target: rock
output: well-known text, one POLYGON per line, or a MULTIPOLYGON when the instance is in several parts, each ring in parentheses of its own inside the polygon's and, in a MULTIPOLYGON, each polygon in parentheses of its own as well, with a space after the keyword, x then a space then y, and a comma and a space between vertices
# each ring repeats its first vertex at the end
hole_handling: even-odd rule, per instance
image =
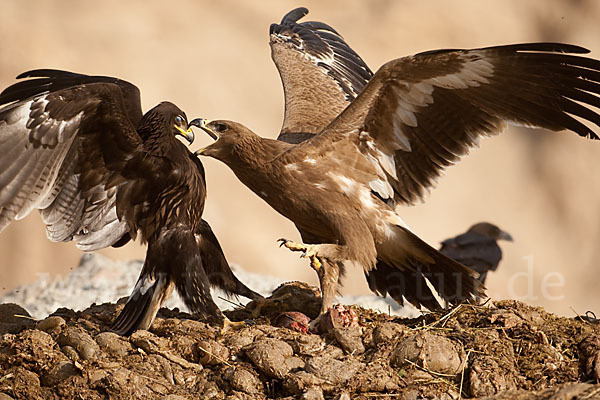
POLYGON ((171 365, 167 359, 160 355, 156 354, 152 354, 148 356, 148 360, 156 366, 156 370, 167 380, 169 384, 173 385, 175 384, 174 379, 173 373, 171 365))
POLYGON ((295 337, 291 344, 293 348, 295 354, 309 356, 314 355, 320 352, 324 349, 326 345, 324 340, 318 335, 300 335, 295 337))
POLYGON ((96 370, 92 370, 88 372, 88 377, 87 375, 88 381, 90 386, 93 386, 97 384, 101 384, 101 381, 104 380, 109 376, 109 372, 105 370, 97 369, 96 370))
POLYGON ((8 395, 9 394, 1 393, 0 391, 0 400, 14 400, 14 398, 8 395))
POLYGON ((595 380, 597 383, 600 379, 600 336, 597 334, 593 334, 584 338, 578 345, 578 349, 580 360, 580 369, 587 378, 595 380))
POLYGON ((31 321, 32 319, 29 313, 24 308, 17 304, 11 303, 6 303, 4 304, 0 304, 0 323, 7 323, 20 324, 25 316, 27 320, 31 321))
POLYGON ((323 391, 322 389, 316 386, 310 388, 301 395, 300 399, 305 400, 324 400, 324 396, 323 391))
POLYGON ((253 373, 244 368, 238 367, 232 367, 227 370, 225 374, 225 378, 229 381, 232 388, 238 391, 243 392, 249 394, 255 394, 264 393, 263 384, 259 378, 253 373))
POLYGON ((343 361, 324 356, 317 356, 309 359, 306 363, 305 371, 313 374, 317 377, 326 381, 334 386, 339 386, 343 385, 356 374, 356 372, 364 366, 358 361, 352 358, 343 361))
POLYGON ((362 328, 358 327, 344 327, 342 328, 337 328, 333 330, 333 334, 338 343, 344 351, 345 353, 358 355, 364 353, 365 349, 362 340, 362 328))
POLYGON ((472 397, 479 397, 490 396, 512 390, 517 388, 515 379, 510 372, 504 371, 493 357, 489 356, 478 356, 473 361, 470 368, 468 384, 467 388, 472 397))
POLYGON ((397 345, 391 359, 391 365, 397 367, 410 367, 410 362, 415 363, 421 367, 433 372, 454 375, 460 373, 464 367, 465 352, 462 346, 442 336, 428 332, 419 332, 406 338, 397 345))
POLYGON ((293 372, 288 374, 284 377, 283 386, 286 392, 296 395, 302 394, 310 388, 313 387, 319 387, 323 388, 332 389, 332 386, 327 382, 311 373, 301 370, 302 371, 293 372))
POLYGON ((396 323, 390 322, 384 322, 379 325, 373 330, 373 344, 378 345, 387 342, 391 342, 403 338, 407 331, 407 328, 404 326, 396 323))
POLYGON ((72 361, 76 361, 80 359, 78 352, 71 346, 63 346, 61 349, 64 355, 72 361))
POLYGON ((131 345, 128 340, 117 334, 113 332, 102 332, 96 335, 95 340, 100 347, 100 349, 115 357, 122 357, 126 356, 129 352, 133 350, 131 345))
MULTIPOLYGON (((42 389, 40 386, 40 381, 38 377, 35 373, 20 366, 19 366, 8 369, 9 370, 3 369, 0 373, 0 391, 7 392, 16 399, 39 399, 43 398, 42 393, 42 389)), ((4 367, 0 367, 1 370, 4 367)))
POLYGON ((241 356, 243 352, 242 349, 254 342, 256 338, 264 335, 262 331, 258 329, 253 327, 249 327, 241 330, 233 335, 227 335, 224 340, 224 345, 230 350, 230 354, 235 357, 241 356))
POLYGON ((188 400, 189 398, 184 396, 173 394, 169 395, 168 394, 165 398, 164 396, 164 400, 188 400))
POLYGON ((350 394, 348 392, 344 391, 343 391, 339 393, 334 397, 334 400, 351 400, 350 394))
POLYGON ((27 328, 33 327, 35 323, 28 312, 22 307, 13 303, 6 303, 4 304, 0 304, 0 334, 9 333, 17 333, 27 328))
POLYGON ((59 316, 50 316, 42 320, 37 323, 36 328, 51 334, 58 334, 63 326, 66 324, 65 320, 59 316))
POLYGON ((219 343, 213 340, 203 340, 194 344, 194 353, 196 354, 198 362, 203 365, 216 365, 220 364, 225 363, 229 360, 229 351, 226 347, 219 343))
POLYGON ((159 352, 160 350, 168 347, 168 342, 167 340, 157 336, 152 333, 148 331, 143 330, 139 330, 132 333, 129 338, 130 342, 137 347, 141 349, 148 354, 159 352))
POLYGON ((57 341, 60 346, 72 346, 83 360, 90 360, 96 357, 96 356, 99 351, 99 346, 90 335, 86 332, 84 330, 69 326, 63 330, 61 334, 58 336, 57 341))
POLYGON ((371 362, 359 369, 348 384, 346 387, 365 392, 388 393, 399 388, 401 381, 398 372, 391 368, 386 360, 374 360, 371 362))
POLYGON ((224 399, 224 393, 214 381, 206 381, 204 385, 198 389, 201 394, 202 392, 202 399, 224 399))
POLYGON ((34 329, 22 331, 19 335, 19 340, 11 344, 13 351, 21 357, 26 358, 42 369, 47 369, 57 361, 67 359, 61 352, 52 336, 45 332, 34 329))
POLYGON ((293 357, 293 348, 285 342, 277 339, 269 338, 263 338, 250 345, 246 349, 246 354, 256 367, 268 376, 272 378, 277 378, 281 379, 287 373, 294 368, 299 368, 304 365, 303 361, 297 357, 293 357))
POLYGON ((72 376, 78 375, 79 371, 76 368, 71 361, 61 361, 51 368, 46 374, 42 376, 41 381, 43 385, 48 386, 53 386, 72 376))

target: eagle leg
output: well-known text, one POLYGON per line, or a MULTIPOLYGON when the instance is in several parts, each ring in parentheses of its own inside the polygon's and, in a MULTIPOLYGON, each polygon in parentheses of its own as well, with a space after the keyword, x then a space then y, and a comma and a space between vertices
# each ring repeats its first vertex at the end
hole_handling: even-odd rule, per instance
POLYGON ((322 303, 319 318, 325 314, 333 304, 333 302, 337 293, 338 283, 340 275, 340 269, 337 263, 324 259, 321 268, 317 272, 319 280, 322 297, 322 303))
POLYGON ((309 330, 312 332, 318 332, 319 330, 320 321, 333 305, 334 300, 337 293, 338 283, 340 276, 340 267, 338 263, 332 262, 324 258, 322 265, 322 267, 316 270, 318 275, 322 297, 322 302, 319 314, 314 320, 309 323, 309 330))
POLYGON ((283 238, 278 240, 280 243, 280 247, 284 246, 292 251, 302 251, 301 257, 306 257, 311 259, 311 266, 318 274, 322 296, 322 304, 319 317, 326 313, 332 305, 337 292, 338 281, 340 276, 340 268, 337 262, 332 260, 325 256, 319 255, 319 251, 323 251, 326 254, 330 254, 332 249, 327 246, 339 247, 331 244, 309 245, 301 243, 297 243, 283 238))

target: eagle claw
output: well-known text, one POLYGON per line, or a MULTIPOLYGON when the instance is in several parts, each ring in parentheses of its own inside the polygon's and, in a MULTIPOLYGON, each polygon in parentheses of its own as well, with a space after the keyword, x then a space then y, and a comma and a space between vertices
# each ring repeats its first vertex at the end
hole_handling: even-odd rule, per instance
POLYGON ((284 246, 292 251, 300 251, 303 253, 299 256, 302 258, 310 258, 311 262, 311 266, 315 271, 319 271, 322 265, 321 261, 318 259, 317 250, 317 246, 312 245, 308 245, 301 243, 296 243, 291 241, 287 239, 282 238, 278 240, 280 242, 280 247, 284 246))

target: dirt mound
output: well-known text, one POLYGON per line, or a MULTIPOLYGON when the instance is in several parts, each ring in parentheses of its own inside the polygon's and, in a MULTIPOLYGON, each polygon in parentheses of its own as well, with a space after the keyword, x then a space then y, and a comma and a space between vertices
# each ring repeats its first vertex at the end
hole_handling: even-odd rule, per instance
MULTIPOLYGON (((97 399, 164 398, 172 400, 197 398, 232 399, 294 398, 313 399, 333 398, 342 399, 358 398, 437 399, 479 398, 509 399, 590 398, 600 395, 600 387, 594 384, 600 371, 600 327, 594 319, 559 317, 516 301, 500 301, 481 306, 461 305, 448 312, 430 314, 414 319, 401 319, 359 308, 338 308, 338 314, 347 313, 353 317, 322 324, 326 333, 307 334, 304 322, 295 311, 318 310, 318 296, 292 283, 276 294, 277 301, 263 308, 252 326, 225 331, 176 310, 162 309, 150 331, 139 331, 128 337, 121 337, 108 330, 123 304, 94 305, 82 312, 60 309, 44 320, 34 321, 18 305, 0 304, 0 399, 67 398, 97 399), (271 322, 281 318, 281 311, 289 311, 290 328, 272 326, 271 322)), ((241 309, 228 314, 233 321, 252 318, 251 310, 241 309)))

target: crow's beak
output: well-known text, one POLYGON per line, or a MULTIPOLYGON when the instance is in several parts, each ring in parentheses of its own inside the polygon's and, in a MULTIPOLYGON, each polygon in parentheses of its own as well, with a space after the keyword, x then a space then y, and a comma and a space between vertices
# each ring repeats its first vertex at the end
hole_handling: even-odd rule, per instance
POLYGON ((498 239, 502 240, 511 241, 512 243, 513 239, 512 236, 508 233, 504 231, 501 231, 499 235, 498 239))

